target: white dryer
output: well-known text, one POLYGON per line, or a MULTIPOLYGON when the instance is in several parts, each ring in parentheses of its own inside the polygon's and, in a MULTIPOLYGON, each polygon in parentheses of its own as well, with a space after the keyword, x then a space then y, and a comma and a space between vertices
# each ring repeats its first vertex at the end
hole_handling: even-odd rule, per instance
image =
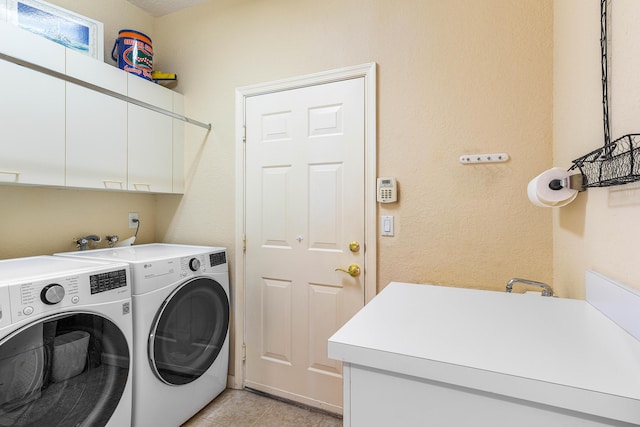
POLYGON ((227 381, 229 350, 229 280, 225 248, 166 244, 148 244, 125 247, 66 253, 57 255, 126 262, 131 266, 134 334, 134 361, 133 426, 176 427, 190 418, 225 389, 227 381))
POLYGON ((0 260, 0 426, 101 426, 118 427, 131 425, 132 385, 132 347, 133 339, 129 266, 124 263, 110 263, 45 256, 0 260))

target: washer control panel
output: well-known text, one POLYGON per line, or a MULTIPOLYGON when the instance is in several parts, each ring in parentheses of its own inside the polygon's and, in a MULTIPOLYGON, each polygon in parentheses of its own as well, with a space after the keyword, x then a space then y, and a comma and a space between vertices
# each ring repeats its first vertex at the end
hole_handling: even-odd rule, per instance
POLYGON ((60 277, 36 280, 15 284, 8 287, 10 303, 1 307, 3 317, 8 316, 10 311, 11 319, 13 323, 39 314, 83 304, 96 304, 130 298, 130 289, 127 285, 129 281, 128 269, 124 268, 82 273, 60 277))

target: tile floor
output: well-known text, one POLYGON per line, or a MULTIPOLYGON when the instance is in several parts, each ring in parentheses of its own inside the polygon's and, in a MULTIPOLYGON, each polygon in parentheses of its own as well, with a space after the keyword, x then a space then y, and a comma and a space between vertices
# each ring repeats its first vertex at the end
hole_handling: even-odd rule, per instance
POLYGON ((311 409, 287 403, 245 390, 239 390, 227 389, 213 401, 181 427, 304 427, 337 427, 342 426, 342 420, 337 417, 311 409))

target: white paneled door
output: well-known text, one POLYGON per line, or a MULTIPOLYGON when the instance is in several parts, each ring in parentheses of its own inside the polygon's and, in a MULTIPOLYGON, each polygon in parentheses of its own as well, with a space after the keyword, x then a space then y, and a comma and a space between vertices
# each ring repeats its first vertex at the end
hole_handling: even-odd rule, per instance
POLYGON ((246 101, 246 312, 245 316, 246 344, 245 386, 336 412, 342 412, 342 364, 327 357, 327 339, 364 305, 365 171, 365 121, 364 77, 249 97, 246 101))

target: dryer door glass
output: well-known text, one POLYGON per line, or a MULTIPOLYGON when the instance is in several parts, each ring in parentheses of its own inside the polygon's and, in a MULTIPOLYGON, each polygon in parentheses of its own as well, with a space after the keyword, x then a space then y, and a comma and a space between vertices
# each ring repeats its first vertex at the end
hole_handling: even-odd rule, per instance
POLYGON ((129 348, 125 337, 118 327, 109 320, 98 315, 85 313, 67 313, 42 319, 17 330, 0 341, 0 426, 105 426, 116 409, 124 392, 129 374, 130 359, 129 348))
POLYGON ((197 277, 186 282, 165 300, 153 324, 148 346, 151 368, 159 379, 168 384, 179 385, 190 383, 204 374, 214 362, 222 349, 227 335, 229 320, 229 303, 225 290, 217 281, 206 277, 197 277))

